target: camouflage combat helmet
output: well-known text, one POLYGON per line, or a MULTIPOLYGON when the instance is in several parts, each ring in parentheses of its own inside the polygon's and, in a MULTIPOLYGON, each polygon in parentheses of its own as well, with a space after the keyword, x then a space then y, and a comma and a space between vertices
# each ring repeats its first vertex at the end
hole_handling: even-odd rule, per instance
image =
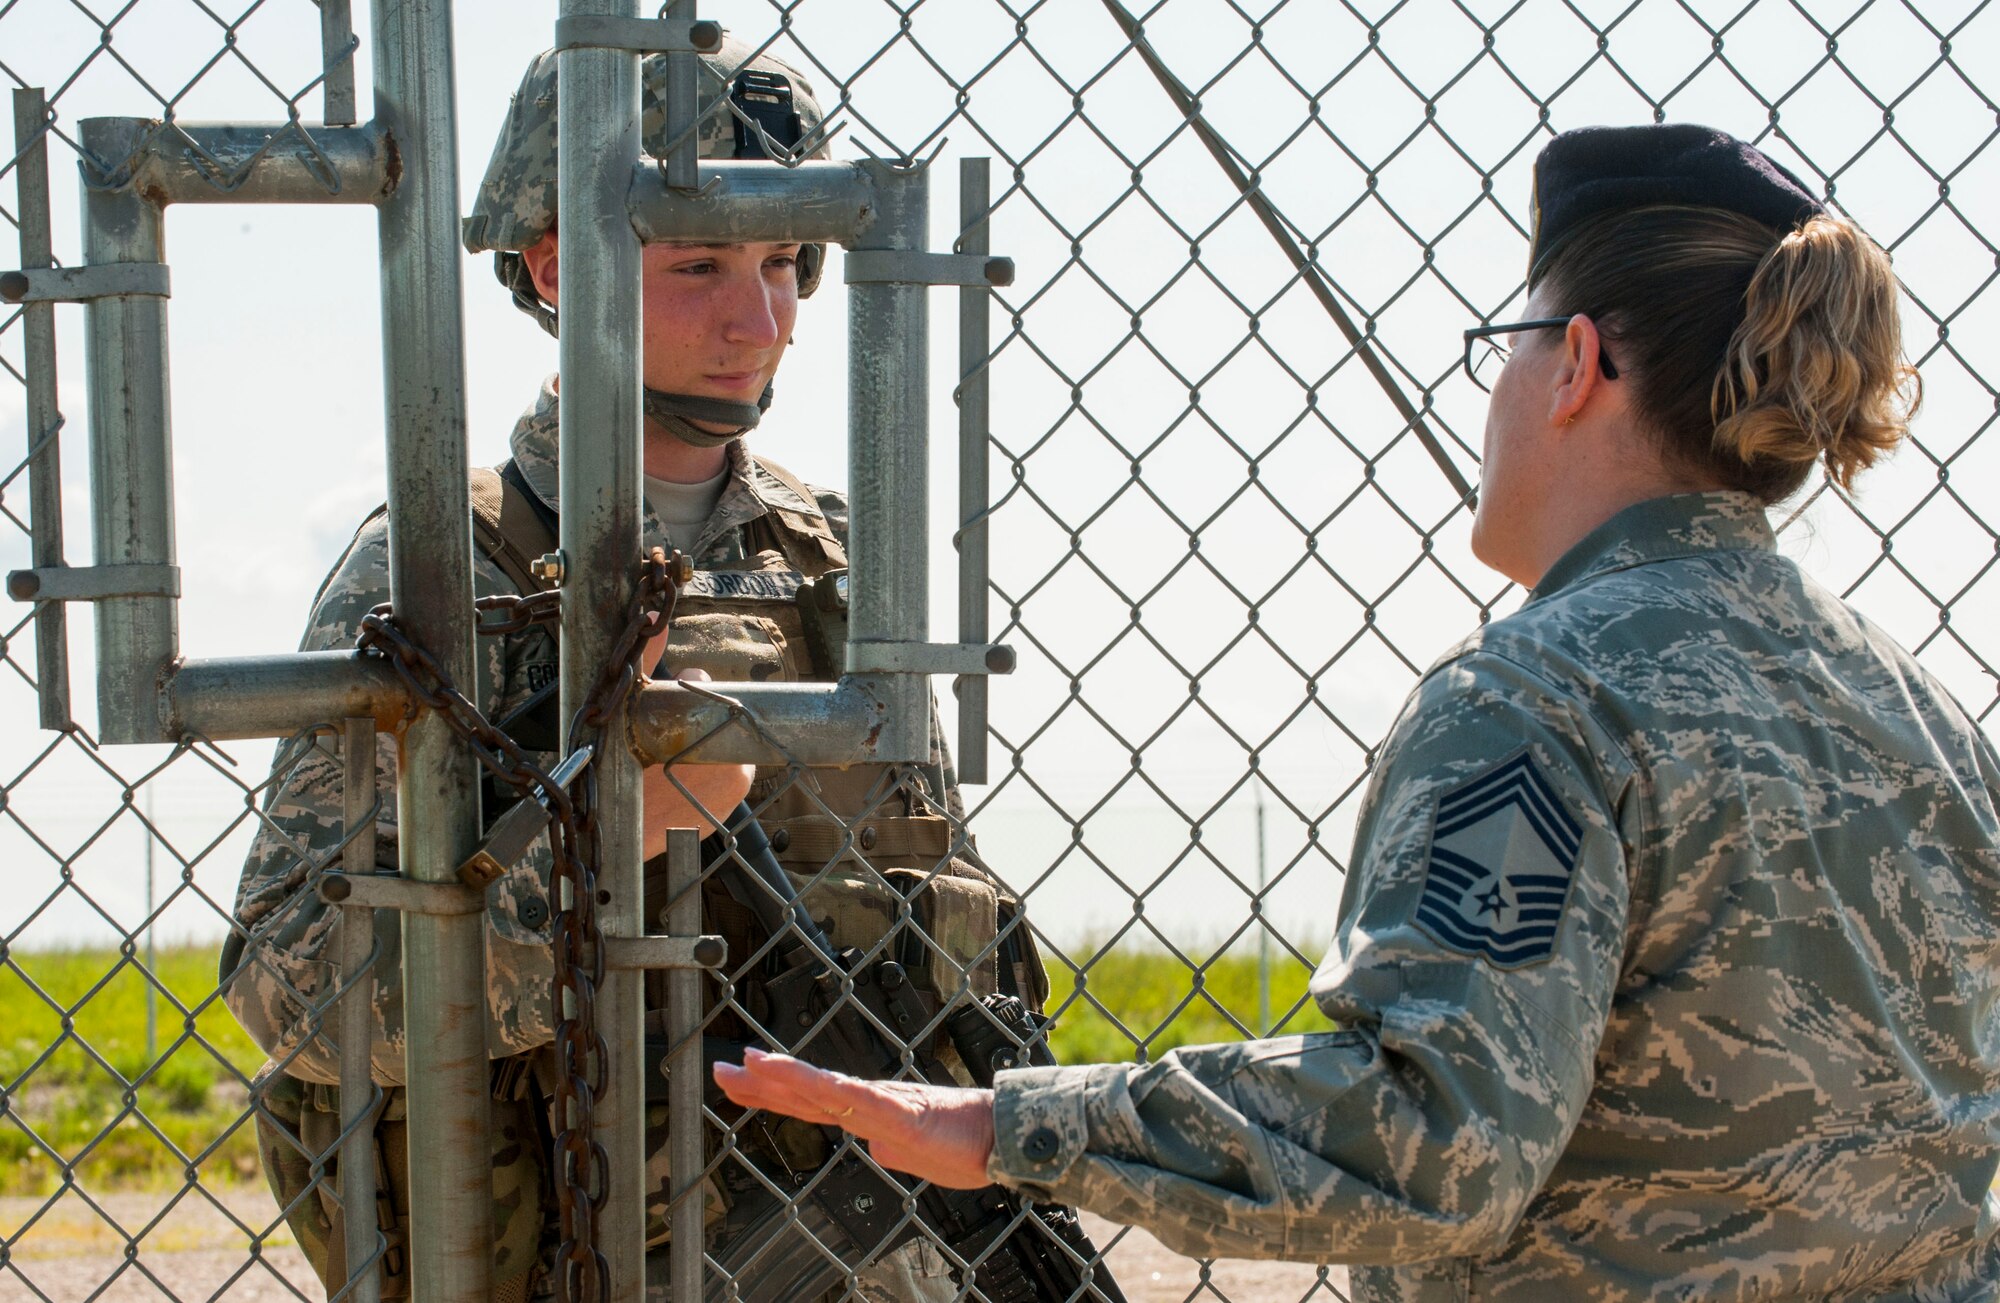
MULTIPOLYGON (((558 312, 537 293, 521 254, 555 226, 557 215, 557 56, 552 49, 535 57, 515 94, 469 216, 462 223, 462 241, 468 252, 494 252, 496 275, 520 307, 552 334, 558 332, 558 312)), ((706 108, 696 134, 701 158, 760 159, 773 157, 773 149, 824 158, 828 153, 821 109, 806 78, 789 65, 724 32, 718 49, 697 55, 699 103, 706 108)), ((755 405, 646 390, 646 412, 683 440, 699 446, 718 446, 754 427, 772 399, 769 388, 755 405), (688 424, 688 418, 741 427, 721 436, 688 424)), ((655 54, 642 60, 641 150, 654 157, 666 153, 665 112, 666 56, 655 54)), ((801 247, 796 268, 800 297, 809 296, 818 285, 825 261, 824 245, 808 244, 801 247)))

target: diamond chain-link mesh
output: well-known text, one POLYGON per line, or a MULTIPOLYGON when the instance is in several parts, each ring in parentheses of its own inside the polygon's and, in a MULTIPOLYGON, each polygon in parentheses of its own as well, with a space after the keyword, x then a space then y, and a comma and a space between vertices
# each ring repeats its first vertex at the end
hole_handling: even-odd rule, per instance
MULTIPOLYGON (((807 72, 848 155, 993 157, 992 245, 1019 273, 996 297, 989 383, 993 639, 1015 645, 1022 669, 991 686, 990 783, 959 793, 943 761, 847 780, 800 764, 764 768, 752 799, 809 905, 854 882, 874 891, 861 958, 925 973, 937 1023, 877 1030, 912 1045, 1026 952, 1047 963, 1054 1046, 1064 1059, 1150 1059, 1181 1043, 1324 1027, 1303 986, 1326 942, 1360 794, 1396 705, 1436 654, 1519 597, 1470 557, 1467 510, 1423 435, 1464 480, 1476 479, 1484 399, 1458 371, 1461 328, 1521 314, 1530 161, 1550 133, 1593 122, 1703 121, 1758 141, 1891 250, 1927 406, 1908 447, 1853 494, 1818 484, 1780 514, 1783 546, 1919 654, 1983 723, 2000 707, 2000 537, 1987 506, 1997 473, 2000 159, 2000 20, 1988 0, 1412 0, 1131 5, 1139 37, 1099 0, 731 0, 701 10, 807 72), (999 935, 943 936, 973 861, 998 880, 999 935), (1238 189, 1203 141, 1211 132, 1251 191, 1238 189), (1147 63, 1149 50, 1187 93, 1177 100, 1147 63)), ((263 942, 319 927, 302 902, 360 834, 336 812, 308 830, 272 798, 341 773, 340 720, 284 742, 267 779, 265 743, 100 748, 93 739, 88 612, 70 612, 76 729, 39 730, 33 609, 13 604, 0 626, 0 860, 10 868, 0 945, 0 1298, 319 1298, 298 1246, 337 1222, 336 1132, 306 1136, 268 1091, 265 1057, 225 1008, 215 948, 226 937, 303 1028, 272 1069, 311 1077, 348 984, 263 942), (290 866, 271 902, 237 902, 236 878, 253 841, 290 866), (305 1172, 301 1194, 275 1205, 259 1172, 259 1141, 305 1172)), ((45 89, 57 264, 83 262, 68 167, 83 159, 77 122, 97 114, 273 123, 268 152, 306 152, 351 72, 336 5, 0 0, 0 81, 45 89)), ((261 451, 276 424, 310 431, 283 455, 315 470, 379 436, 310 425, 312 407, 338 408, 376 339, 320 339, 302 305, 273 320, 204 309, 202 282, 256 302, 248 208, 218 220, 173 212, 179 455, 202 457, 205 426, 261 451), (236 356, 261 334, 298 333, 280 408, 236 356)), ((291 571, 260 571, 201 481, 183 480, 180 526, 190 625, 254 607, 242 651, 287 647, 318 581, 371 501, 316 499, 306 479, 271 469, 244 494, 293 500, 313 554, 291 571), (246 577, 203 606, 197 586, 222 571, 246 577)), ((798 1208, 797 1246, 841 1288, 861 1289, 851 1250, 812 1209, 842 1159, 893 1183, 852 1142, 813 1142, 711 1103, 701 1193, 713 1221, 757 1205, 798 1208)), ((85 357, 73 307, 56 308, 61 425, 29 425, 27 311, 7 306, 0 326, 0 562, 29 565, 30 462, 58 449, 70 538, 87 522, 85 357)), ((1340 1269, 1178 1260, 1146 1237, 1098 1224, 1091 1230, 1132 1299, 1336 1297, 1340 1269)), ((462 165, 471 172, 526 58, 549 39, 546 5, 461 12, 462 165)), ((707 987, 699 1034, 711 1041, 783 1044, 760 988, 780 938, 764 938, 707 987)), ((772 423, 826 421, 800 382, 833 329, 803 336, 772 423)), ((307 292, 334 301, 375 255, 365 239, 336 276, 316 257, 307 292)), ((174 136, 225 196, 251 165, 174 136)), ((468 318, 511 315, 477 266, 467 274, 468 318)), ((383 1205, 383 1266, 396 1271, 406 1210, 383 1205)), ((499 925, 519 939, 549 932, 523 899, 499 925)), ((18 229, 16 151, 0 169, 0 209, 18 229)), ((347 239, 296 209, 255 219, 347 239)), ((516 385, 498 364, 474 358, 474 388, 516 385)), ((939 187, 936 247, 951 243, 949 190, 939 187)), ((927 1264, 947 1273, 977 1266, 938 1249, 927 1264)), ((649 1016, 648 1056, 675 1050, 649 1016)), ((648 1010, 665 1008, 664 977, 648 977, 648 1010)), ((649 1223, 668 1209, 649 1172, 649 1223)))

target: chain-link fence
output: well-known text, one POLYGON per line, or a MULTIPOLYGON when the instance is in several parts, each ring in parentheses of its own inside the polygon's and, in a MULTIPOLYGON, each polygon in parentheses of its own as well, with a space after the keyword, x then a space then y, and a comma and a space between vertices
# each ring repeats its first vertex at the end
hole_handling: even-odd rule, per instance
MULTIPOLYGON (((839 132, 836 158, 933 159, 932 249, 960 239, 955 159, 993 159, 988 241, 1017 274, 995 294, 986 359, 960 371, 950 312, 932 330, 932 429, 954 428, 953 378, 985 379, 988 515, 962 513, 951 439, 933 438, 933 611, 948 624, 953 525, 984 518, 991 557, 987 630, 1020 664, 991 685, 986 781, 955 792, 943 770, 766 767, 753 800, 826 930, 930 979, 921 1021, 1009 985, 1033 995, 1031 949, 1047 966, 1057 1051, 1069 1058, 1150 1058, 1179 1043, 1322 1026, 1303 985, 1327 938, 1361 787, 1394 708, 1433 656, 1519 597, 1469 556, 1462 482, 1476 479, 1484 398, 1458 370, 1462 327, 1521 314, 1529 162, 1551 132, 1594 122, 1703 121, 1759 141, 1893 253, 1926 402, 1913 442, 1853 496, 1819 485, 1780 512, 1782 545, 1915 650, 1981 721, 2000 705, 1999 536, 1981 508, 1994 480, 2000 207, 2000 18, 1980 3, 1404 0, 1372 5, 1179 0, 1127 15, 1098 0, 734 3, 700 11, 805 71, 839 132)), ((257 937, 331 927, 309 888, 366 840, 341 718, 286 745, 268 782, 269 742, 99 747, 89 615, 69 607, 74 728, 42 729, 53 618, 24 603, 0 620, 0 854, 8 883, 0 924, 0 1298, 319 1297, 297 1242, 341 1206, 325 1173, 341 1116, 290 1151, 311 1186, 282 1216, 258 1171, 254 1076, 265 1057, 223 1005, 217 950, 234 935, 252 967, 283 967, 257 937), (235 887, 247 854, 275 864, 284 889, 243 919, 235 887), (262 813, 270 791, 304 789, 323 802, 262 813)), ((246 141, 193 123, 350 123, 370 116, 369 16, 338 3, 0 0, 0 70, 18 94, 0 205, 23 238, 21 266, 86 264, 72 165, 101 188, 118 163, 80 125, 111 114, 167 120, 177 166, 217 200, 173 209, 173 410, 185 651, 210 656, 289 650, 319 581, 384 488, 373 233, 340 207, 242 207, 257 161, 296 159, 299 189, 351 190, 369 163, 298 127, 246 141)), ((46 527, 66 513, 71 565, 88 549, 87 369, 81 308, 39 304, 0 315, 0 559, 11 569, 61 564, 46 527)), ((837 420, 848 381, 837 306, 808 305, 771 419, 752 441, 815 484, 843 482, 837 420)), ((479 263, 465 267, 473 463, 493 464, 552 352, 479 263)), ((551 39, 554 8, 523 1, 462 10, 457 51, 462 176, 469 191, 522 66, 551 39)), ((824 1151, 716 1110, 701 1159, 716 1206, 811 1205, 824 1151)), ((1098 1224, 1129 1298, 1294 1298, 1337 1291, 1340 1272, 1185 1263, 1098 1224)), ((738 940, 700 1018, 710 1039, 787 1041, 761 975, 775 949, 711 870, 707 922, 738 940)), ((338 954, 328 947, 286 969, 287 1055, 301 1077, 336 1074, 338 954)), ((499 887, 489 937, 527 952, 548 942, 549 897, 499 887)), ((790 627, 742 657, 737 677, 824 678, 790 627)), ((692 1034, 663 1020, 670 977, 648 977, 654 1057, 692 1034)), ((650 930, 666 932, 664 864, 646 906, 650 930)), ((524 1042, 547 1036, 547 1001, 520 1014, 524 1042)))

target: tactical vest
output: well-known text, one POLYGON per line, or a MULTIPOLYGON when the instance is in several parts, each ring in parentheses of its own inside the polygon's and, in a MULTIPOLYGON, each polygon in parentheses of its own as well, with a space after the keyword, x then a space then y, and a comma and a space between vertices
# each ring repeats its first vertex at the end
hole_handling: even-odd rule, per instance
MULTIPOLYGON (((1047 995, 1046 977, 1024 924, 1010 928, 1000 947, 992 944, 1019 904, 1001 891, 944 814, 943 765, 934 763, 901 773, 880 763, 795 771, 781 765, 760 769, 750 795, 779 860, 793 876, 807 906, 837 944, 868 951, 890 932, 906 900, 923 938, 905 932, 900 941, 906 968, 925 973, 938 999, 1017 993, 1038 1011, 1047 995)), ((781 467, 760 457, 755 464, 789 490, 801 507, 767 504, 767 513, 744 524, 743 558, 700 568, 677 599, 663 669, 701 667, 726 693, 729 682, 830 681, 839 676, 845 639, 845 605, 834 587, 847 568, 846 552, 806 486, 781 467)), ((486 555, 526 592, 548 588, 528 562, 557 547, 557 521, 511 462, 496 471, 474 470, 471 487, 476 541, 486 555)), ((764 944, 753 915, 712 881, 704 892, 706 927, 723 935, 734 958, 752 955, 764 944)), ((526 746, 553 750, 561 733, 553 678, 536 698, 499 723, 526 746)), ((664 931, 664 856, 646 866, 648 930, 664 931)), ((664 974, 650 974, 648 1006, 664 1009, 664 974)), ((754 1017, 757 984, 737 975, 754 1017)), ((711 1034, 728 1035, 748 1028, 715 1028, 711 1034)))
MULTIPOLYGON (((1047 979, 1024 921, 1001 931, 1018 911, 940 810, 946 798, 941 762, 908 770, 877 764, 797 770, 782 766, 759 769, 749 799, 805 905, 836 945, 898 960, 915 977, 931 1010, 1000 992, 1019 995, 1039 1013, 1047 996, 1047 979), (904 907, 917 927, 895 927, 904 907)), ((704 566, 678 594, 661 672, 699 666, 726 692, 729 683, 829 681, 839 676, 845 643, 845 604, 837 584, 845 576, 847 554, 807 487, 782 468, 759 458, 757 465, 787 488, 801 507, 774 506, 745 525, 741 559, 704 566)), ((557 547, 557 520, 512 464, 474 477, 475 535, 483 551, 525 591, 546 587, 525 562, 557 547)), ((758 955, 767 941, 754 915, 711 876, 703 884, 704 927, 728 942, 730 988, 751 1019, 767 1022, 758 955)), ((647 1243, 658 1248, 668 1239, 664 1171, 666 1106, 664 1074, 649 1071, 647 1243)), ((821 1128, 776 1119, 740 1143, 771 1150, 791 1171, 813 1171, 828 1157, 821 1128)), ((520 729, 523 743, 553 748, 561 734, 552 682, 543 700, 518 710, 501 726, 520 729)), ((665 1058, 666 972, 645 974, 648 1060, 665 1058)), ((715 1010, 716 983, 704 983, 704 1037, 754 1041, 754 1033, 733 1010, 715 1010)), ((643 898, 649 932, 665 933, 666 865, 663 854, 645 863, 643 898)), ((713 1227, 733 1202, 727 1189, 711 1180, 703 1187, 708 1223, 713 1227)), ((929 1051, 969 1085, 948 1036, 939 1030, 929 1051)))

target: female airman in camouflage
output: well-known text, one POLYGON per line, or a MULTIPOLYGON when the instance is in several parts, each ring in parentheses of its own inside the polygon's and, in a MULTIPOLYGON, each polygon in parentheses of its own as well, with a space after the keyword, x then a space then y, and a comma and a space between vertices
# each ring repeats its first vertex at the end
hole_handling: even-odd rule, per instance
POLYGON ((717 1073, 739 1102, 843 1120, 884 1162, 946 1183, 1001 1181, 1146 1227, 1188 1254, 1351 1262, 1355 1296, 1368 1300, 1994 1299, 2000 1280, 1993 1183, 2000 1158, 2000 1044, 1993 1021, 2000 942, 2000 764, 1974 719, 1892 639, 1779 555, 1765 511, 1820 470, 1843 487, 1902 438, 1917 394, 1901 353, 1896 284, 1884 253, 1758 150, 1698 126, 1655 126, 1562 134, 1539 158, 1527 321, 1493 329, 1512 351, 1494 372, 1473 546, 1480 558, 1531 590, 1524 607, 1470 635, 1426 673, 1391 730, 1364 805, 1336 934, 1311 990, 1337 1032, 1174 1051, 1155 1063, 1002 1073, 992 1093, 853 1083, 776 1056, 717 1073))

